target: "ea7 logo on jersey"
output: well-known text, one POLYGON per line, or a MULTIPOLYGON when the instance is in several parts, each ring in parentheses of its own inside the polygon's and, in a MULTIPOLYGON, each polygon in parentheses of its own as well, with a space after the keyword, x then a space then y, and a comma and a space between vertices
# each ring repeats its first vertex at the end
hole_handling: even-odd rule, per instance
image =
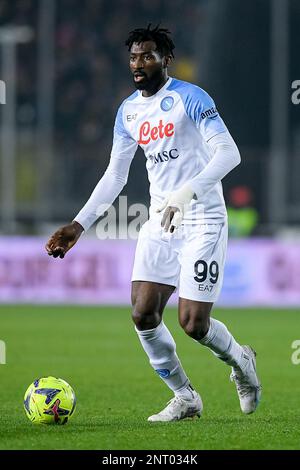
POLYGON ((150 121, 145 121, 141 126, 139 130, 139 137, 138 144, 144 144, 144 145, 148 144, 151 140, 156 141, 157 139, 161 139, 165 137, 169 137, 173 136, 175 131, 173 123, 168 123, 164 125, 162 120, 159 120, 158 126, 151 127, 150 121))
POLYGON ((127 115, 126 118, 129 123, 130 122, 134 120, 136 120, 137 116, 137 113, 134 114, 130 115, 127 115))
POLYGON ((208 118, 213 119, 217 117, 218 116, 218 112, 216 108, 214 107, 211 108, 201 113, 201 118, 203 119, 208 118))

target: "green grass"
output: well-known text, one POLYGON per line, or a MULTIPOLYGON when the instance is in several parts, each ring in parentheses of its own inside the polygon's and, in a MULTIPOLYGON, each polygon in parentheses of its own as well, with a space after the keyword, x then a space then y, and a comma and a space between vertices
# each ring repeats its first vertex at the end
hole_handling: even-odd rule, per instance
POLYGON ((263 386, 263 399, 256 413, 245 417, 240 411, 234 385, 229 382, 229 368, 213 356, 210 351, 188 338, 177 324, 177 315, 175 309, 168 309, 165 314, 165 321, 174 335, 179 356, 195 388, 201 393, 204 404, 203 416, 198 420, 169 423, 147 423, 147 417, 162 408, 171 397, 171 393, 151 368, 137 338, 131 322, 129 308, 1 306, 0 311, 0 339, 6 342, 7 364, 0 367, 0 449, 168 449, 300 449, 300 367, 291 363, 291 343, 300 337, 300 310, 215 310, 214 316, 224 322, 240 342, 252 344, 258 352, 258 370, 263 386), (23 412, 23 396, 27 387, 35 378, 48 375, 60 376, 71 383, 77 396, 77 406, 73 419, 65 426, 32 425, 23 412))

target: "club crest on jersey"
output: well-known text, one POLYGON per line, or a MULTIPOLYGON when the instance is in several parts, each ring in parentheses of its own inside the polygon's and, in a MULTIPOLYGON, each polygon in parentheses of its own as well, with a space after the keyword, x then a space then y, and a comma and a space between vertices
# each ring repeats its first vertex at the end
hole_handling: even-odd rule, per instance
POLYGON ((167 112, 168 111, 173 107, 174 101, 173 97, 172 96, 168 96, 164 98, 163 98, 160 104, 160 106, 162 110, 167 112))

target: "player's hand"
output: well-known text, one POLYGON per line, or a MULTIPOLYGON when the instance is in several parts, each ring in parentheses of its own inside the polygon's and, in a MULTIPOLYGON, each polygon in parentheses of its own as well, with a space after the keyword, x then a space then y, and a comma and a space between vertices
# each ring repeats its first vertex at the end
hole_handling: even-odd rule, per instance
POLYGON ((187 208, 194 196, 194 191, 190 188, 189 184, 185 184, 182 188, 173 192, 165 199, 160 207, 156 211, 157 213, 164 211, 161 223, 161 225, 167 233, 169 231, 173 234, 174 230, 180 226, 187 208))
POLYGON ((75 244, 84 230, 82 226, 78 222, 74 221, 70 224, 62 227, 55 232, 51 237, 45 246, 45 248, 49 256, 64 258, 65 255, 75 244))
POLYGON ((170 206, 168 204, 168 200, 165 200, 162 205, 158 210, 157 208, 157 212, 160 212, 165 209, 164 213, 162 218, 161 225, 164 229, 164 231, 168 232, 173 233, 175 229, 176 228, 180 225, 182 220, 182 216, 178 207, 170 206))

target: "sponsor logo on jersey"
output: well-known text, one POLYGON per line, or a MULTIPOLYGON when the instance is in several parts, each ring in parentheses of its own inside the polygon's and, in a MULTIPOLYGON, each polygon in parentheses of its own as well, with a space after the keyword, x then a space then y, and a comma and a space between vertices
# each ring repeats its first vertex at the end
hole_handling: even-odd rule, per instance
POLYGON ((216 108, 214 107, 211 108, 201 113, 201 118, 203 119, 207 118, 212 119, 216 118, 218 116, 218 112, 216 108))
POLYGON ((154 163, 154 164, 161 163, 171 160, 177 159, 179 157, 179 153, 177 149, 175 148, 168 150, 164 150, 160 152, 148 155, 147 157, 150 161, 154 163))
POLYGON ((174 135, 174 124, 169 122, 164 124, 162 120, 159 120, 158 126, 154 126, 152 127, 149 121, 143 122, 139 130, 139 137, 138 144, 147 145, 151 140, 155 141, 162 138, 166 137, 170 137, 174 135))
POLYGON ((136 120, 137 116, 137 113, 133 114, 131 114, 126 116, 126 118, 128 122, 133 122, 131 121, 136 120))
POLYGON ((174 102, 174 98, 172 96, 168 96, 164 98, 163 98, 160 104, 161 109, 166 112, 170 110, 173 106, 174 102))

